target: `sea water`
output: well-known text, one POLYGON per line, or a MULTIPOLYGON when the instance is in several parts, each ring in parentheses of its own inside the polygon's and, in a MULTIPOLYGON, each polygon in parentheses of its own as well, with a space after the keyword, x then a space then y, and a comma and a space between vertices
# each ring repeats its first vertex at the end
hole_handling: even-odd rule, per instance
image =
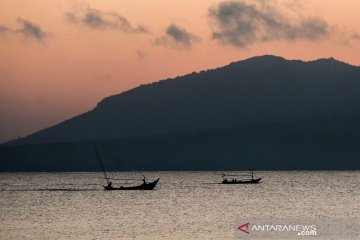
MULTIPOLYGON (((220 185, 222 172, 144 172, 149 181, 161 177, 155 191, 103 191, 102 185, 106 183, 101 172, 95 173, 0 173, 0 239, 16 240, 71 239, 77 240, 154 239, 360 239, 360 171, 291 171, 287 172, 268 171, 255 173, 264 180, 259 184, 239 185, 220 185), (303 226, 314 226, 317 232, 302 231, 303 226), (286 231, 288 227, 300 226, 298 230, 286 231)), ((123 181, 114 180, 112 185, 117 186, 122 184, 135 185, 141 183, 142 174, 135 172, 112 172, 108 174, 114 178, 135 179, 123 181)))

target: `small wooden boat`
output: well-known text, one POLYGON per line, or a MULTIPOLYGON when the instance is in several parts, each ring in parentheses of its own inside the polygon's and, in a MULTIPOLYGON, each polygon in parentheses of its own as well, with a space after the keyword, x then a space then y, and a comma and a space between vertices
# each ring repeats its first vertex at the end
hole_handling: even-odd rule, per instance
POLYGON ((159 180, 159 178, 152 182, 147 182, 144 178, 143 181, 144 181, 141 185, 135 186, 128 186, 112 187, 112 183, 110 182, 109 181, 107 186, 103 186, 104 188, 104 190, 153 190, 158 182, 159 180))
MULTIPOLYGON (((96 156, 103 171, 105 180, 106 180, 107 184, 106 186, 103 186, 104 190, 109 190, 107 191, 114 190, 153 190, 157 184, 160 178, 156 179, 156 180, 151 182, 147 182, 145 177, 143 174, 143 183, 139 185, 133 186, 127 186, 113 187, 109 177, 107 175, 104 166, 102 162, 98 151, 96 147, 95 148, 96 156)), ((128 179, 117 179, 120 180, 130 180, 128 179)))
POLYGON ((257 178, 259 177, 254 178, 254 174, 252 170, 251 173, 245 174, 222 174, 222 176, 223 180, 222 180, 221 184, 256 184, 260 182, 262 178, 257 178), (236 177, 241 176, 242 178, 243 179, 231 178, 226 178, 231 176, 235 176, 236 177))

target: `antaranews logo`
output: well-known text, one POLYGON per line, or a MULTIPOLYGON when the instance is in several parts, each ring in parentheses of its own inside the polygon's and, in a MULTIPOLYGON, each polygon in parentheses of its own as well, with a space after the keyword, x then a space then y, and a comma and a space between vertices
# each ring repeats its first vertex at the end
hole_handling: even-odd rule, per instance
POLYGON ((306 225, 300 224, 262 224, 264 223, 258 224, 250 224, 250 222, 246 222, 248 223, 242 224, 237 226, 237 230, 244 234, 248 235, 248 234, 257 232, 270 233, 293 233, 299 236, 316 236, 317 234, 317 230, 316 225, 312 224, 308 225, 307 223, 306 225))
POLYGON ((322 238, 323 239, 359 239, 360 233, 360 218, 332 218, 328 217, 320 218, 282 218, 278 219, 272 218, 255 218, 251 219, 241 218, 236 219, 233 225, 232 224, 234 237, 244 240, 283 239, 308 239, 306 240, 322 238))
POLYGON ((245 223, 247 224, 244 224, 238 227, 238 231, 239 230, 245 233, 245 234, 249 234, 248 230, 249 226, 249 223, 245 223))

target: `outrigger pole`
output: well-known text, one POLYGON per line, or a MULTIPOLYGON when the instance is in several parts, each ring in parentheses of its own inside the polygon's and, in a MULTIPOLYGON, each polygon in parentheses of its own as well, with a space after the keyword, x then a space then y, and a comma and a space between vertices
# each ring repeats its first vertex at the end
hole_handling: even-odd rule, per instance
POLYGON ((100 156, 96 147, 95 146, 95 150, 97 158, 102 169, 107 183, 108 185, 110 182, 110 181, 106 174, 106 172, 102 162, 100 156))

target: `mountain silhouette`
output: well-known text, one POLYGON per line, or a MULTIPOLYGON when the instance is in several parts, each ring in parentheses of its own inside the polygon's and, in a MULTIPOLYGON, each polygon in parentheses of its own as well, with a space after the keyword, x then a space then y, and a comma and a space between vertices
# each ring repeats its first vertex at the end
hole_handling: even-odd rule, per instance
MULTIPOLYGON (((360 68, 331 58, 312 61, 287 60, 276 56, 260 56, 233 63, 223 67, 147 84, 104 99, 92 110, 54 126, 5 144, 0 153, 12 160, 12 164, 4 165, 2 170, 15 169, 23 163, 21 158, 37 159, 41 163, 39 168, 47 170, 59 169, 64 170, 96 170, 96 164, 92 167, 82 159, 94 157, 91 147, 97 144, 106 149, 111 169, 175 170, 208 169, 226 169, 239 168, 238 159, 247 159, 249 166, 262 169, 360 169, 360 164, 355 163, 360 154, 356 147, 360 138, 360 68), (46 160, 50 155, 57 163, 46 160), (65 166, 65 162, 78 165, 65 166), (344 165, 343 157, 349 160, 344 165)), ((28 160, 28 164, 20 170, 33 170, 32 160, 28 160)))
POLYGON ((249 124, 265 123, 323 116, 333 116, 356 113, 360 113, 360 68, 356 67, 331 59, 322 59, 310 62, 296 61, 288 61, 280 57, 270 56, 261 56, 233 63, 221 68, 189 74, 184 76, 143 85, 125 92, 104 99, 92 110, 54 126, 13 142, 18 144, 33 143, 65 142, 72 141, 105 139, 122 137, 177 133, 210 129, 245 126, 249 124))

